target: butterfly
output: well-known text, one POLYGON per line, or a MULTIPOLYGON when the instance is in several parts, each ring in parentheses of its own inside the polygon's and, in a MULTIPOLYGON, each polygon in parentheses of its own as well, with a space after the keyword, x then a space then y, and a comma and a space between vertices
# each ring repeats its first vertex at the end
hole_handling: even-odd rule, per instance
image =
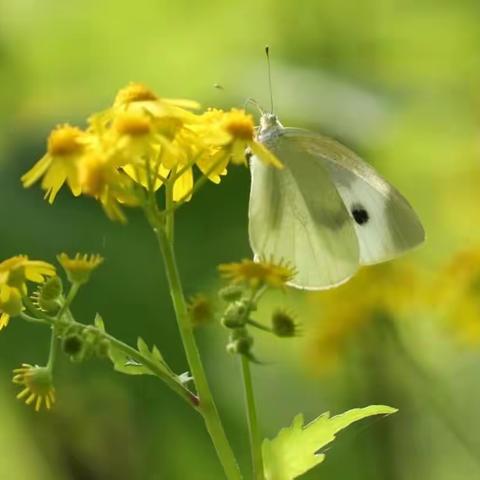
POLYGON ((425 231, 417 215, 406 199, 371 167, 348 148, 334 140, 307 130, 283 127, 275 114, 265 112, 261 117, 256 139, 273 152, 284 165, 283 170, 267 166, 254 156, 250 158, 251 186, 249 208, 249 240, 256 259, 280 259, 294 266, 297 272, 290 285, 301 289, 318 290, 330 288, 342 284, 354 275, 361 265, 370 265, 388 261, 421 244, 425 239, 425 231))

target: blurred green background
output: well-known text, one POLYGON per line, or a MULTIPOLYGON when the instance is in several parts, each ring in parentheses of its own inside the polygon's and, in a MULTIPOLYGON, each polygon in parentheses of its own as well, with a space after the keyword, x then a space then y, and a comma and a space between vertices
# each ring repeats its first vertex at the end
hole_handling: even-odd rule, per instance
MULTIPOLYGON (((98 310, 112 333, 133 344, 138 334, 155 342, 178 373, 186 369, 155 241, 138 212, 131 213, 128 227, 111 224, 93 200, 75 200, 63 191, 53 207, 42 201, 40 189, 23 190, 18 179, 44 152, 46 135, 59 122, 83 124, 89 114, 109 106, 117 90, 132 80, 146 83, 164 97, 194 98, 206 106, 241 107, 249 96, 268 107, 269 99, 264 46, 271 45, 274 106, 284 124, 310 128, 338 138, 371 162, 410 199, 425 224, 429 241, 407 258, 429 285, 418 304, 386 322, 380 318, 335 331, 336 365, 323 369, 322 334, 332 320, 322 313, 322 299, 289 292, 269 301, 296 311, 305 331, 299 340, 281 341, 259 338, 256 352, 268 364, 254 369, 263 432, 271 437, 301 410, 309 420, 327 409, 334 413, 371 403, 385 403, 401 408, 396 416, 368 422, 339 435, 323 464, 304 479, 399 480, 469 480, 480 477, 479 340, 468 335, 480 315, 471 319, 467 334, 453 312, 448 321, 431 306, 438 278, 459 250, 480 246, 479 204, 480 198, 480 5, 477 0, 441 1, 366 0, 362 2, 272 0, 233 2, 209 0, 167 2, 163 0, 61 2, 57 0, 0 0, 0 258, 22 253, 52 262, 57 252, 93 251, 108 259, 73 305, 78 317, 87 323, 98 310), (337 341, 348 330, 348 341, 337 341)), ((48 331, 15 320, 0 336, 0 478, 21 480, 168 479, 216 480, 224 477, 200 418, 154 378, 122 376, 97 359, 76 366, 61 358, 55 379, 58 401, 53 412, 36 414, 16 400, 10 371, 22 362, 43 363, 47 353, 48 331)), ((216 284, 216 264, 248 257, 247 216, 249 177, 247 169, 233 167, 220 186, 208 185, 177 217, 177 250, 187 293, 211 292, 216 284)), ((223 418, 244 470, 248 472, 248 448, 238 361, 224 353, 226 333, 215 323, 197 331, 223 418)), ((354 304, 363 296, 350 286, 341 301, 354 304)), ((385 281, 404 282, 388 274, 385 281)))

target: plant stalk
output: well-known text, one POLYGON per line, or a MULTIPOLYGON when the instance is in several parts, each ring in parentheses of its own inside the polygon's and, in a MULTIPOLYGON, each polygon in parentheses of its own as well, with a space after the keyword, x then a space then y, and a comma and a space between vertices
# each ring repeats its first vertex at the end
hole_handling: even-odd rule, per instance
POLYGON ((188 311, 176 262, 173 245, 173 233, 170 229, 173 225, 173 220, 168 218, 173 212, 167 214, 166 225, 170 227, 168 233, 161 221, 153 215, 147 215, 158 241, 163 257, 172 300, 186 356, 197 390, 200 399, 199 410, 202 415, 220 461, 229 480, 238 480, 242 478, 237 462, 223 428, 207 379, 203 365, 194 336, 193 327, 189 317, 188 311))
POLYGON ((240 355, 242 370, 245 395, 245 403, 246 407, 249 431, 250 446, 253 472, 253 478, 256 480, 264 480, 264 473, 263 460, 261 446, 261 438, 258 426, 257 414, 256 410, 254 394, 250 365, 250 360, 244 355, 240 355))

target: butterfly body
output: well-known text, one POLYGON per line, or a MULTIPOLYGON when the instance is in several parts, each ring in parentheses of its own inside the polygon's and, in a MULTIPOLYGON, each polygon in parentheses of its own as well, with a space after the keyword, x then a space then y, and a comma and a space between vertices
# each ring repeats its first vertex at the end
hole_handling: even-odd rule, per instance
POLYGON ((417 216, 405 198, 373 169, 353 152, 334 140, 306 130, 283 127, 274 114, 263 114, 257 136, 258 140, 274 153, 284 165, 283 169, 270 168, 253 156, 251 160, 251 172, 252 178, 249 211, 249 230, 250 242, 256 258, 268 258, 281 259, 294 265, 298 272, 291 285, 306 289, 321 289, 333 287, 346 281, 363 265, 379 263, 396 257, 424 241, 424 230, 417 216))

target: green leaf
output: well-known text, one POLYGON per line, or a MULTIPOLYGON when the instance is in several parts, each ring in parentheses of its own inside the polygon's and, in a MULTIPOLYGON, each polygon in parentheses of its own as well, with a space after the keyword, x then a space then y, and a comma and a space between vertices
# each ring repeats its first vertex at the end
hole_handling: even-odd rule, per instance
POLYGON ((144 358, 148 359, 145 365, 133 359, 123 351, 113 346, 110 349, 110 357, 116 370, 122 373, 133 375, 154 375, 158 376, 158 370, 169 376, 177 381, 179 381, 177 377, 167 365, 157 347, 153 346, 151 350, 150 349, 145 341, 140 337, 137 338, 137 351, 142 354, 144 358), (153 364, 157 368, 151 368, 153 364))
POLYGON ((102 332, 105 332, 105 327, 103 319, 100 314, 97 313, 94 320, 94 326, 99 330, 102 332))
POLYGON ((351 424, 367 417, 381 414, 386 415, 394 413, 398 410, 391 407, 379 405, 374 405, 363 408, 352 409, 342 414, 330 418, 329 411, 323 414, 305 426, 302 414, 297 415, 290 427, 283 428, 273 440, 264 439, 262 447, 266 480, 291 480, 298 477, 323 461, 326 454, 316 453, 334 440, 337 433, 351 424))

